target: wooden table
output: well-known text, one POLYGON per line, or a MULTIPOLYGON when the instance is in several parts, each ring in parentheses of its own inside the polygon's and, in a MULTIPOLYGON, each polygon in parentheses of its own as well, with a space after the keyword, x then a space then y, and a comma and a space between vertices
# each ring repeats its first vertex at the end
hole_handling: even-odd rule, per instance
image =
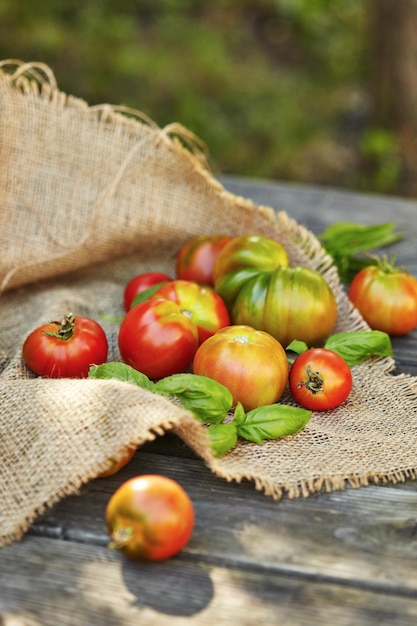
MULTIPOLYGON (((186 625, 201 626, 304 625, 359 626, 372 624, 390 626, 417 625, 417 485, 415 480, 396 485, 375 486, 276 502, 254 489, 253 483, 231 484, 213 475, 182 441, 169 434, 140 449, 131 463, 114 477, 90 482, 78 496, 68 497, 35 523, 23 540, 0 550, 0 623, 4 626, 111 626, 186 625), (196 523, 191 542, 178 556, 157 564, 133 563, 108 548, 104 517, 106 503, 118 485, 136 473, 158 472, 177 479, 187 490, 195 505, 196 523)), ((230 191, 286 212, 318 234, 331 222, 347 219, 363 223, 394 221, 407 237, 394 247, 398 259, 417 276, 417 202, 317 188, 295 186, 225 177, 220 180, 230 191)), ((417 331, 393 341, 398 370, 417 375, 417 331)))

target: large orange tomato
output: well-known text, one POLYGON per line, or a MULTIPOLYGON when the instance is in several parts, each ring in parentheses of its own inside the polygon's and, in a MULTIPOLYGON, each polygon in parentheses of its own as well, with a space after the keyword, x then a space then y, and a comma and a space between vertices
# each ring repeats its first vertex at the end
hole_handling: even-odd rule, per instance
POLYGON ((128 480, 119 487, 111 497, 108 503, 105 514, 110 540, 110 546, 119 549, 130 558, 141 560, 160 560, 168 558, 180 551, 188 542, 192 534, 194 523, 194 509, 190 498, 184 489, 176 481, 161 475, 152 474, 137 476, 128 480))
POLYGON ((234 404, 240 402, 247 411, 263 405, 273 404, 282 396, 288 379, 288 361, 285 351, 280 343, 273 337, 267 333, 245 325, 235 325, 221 329, 210 338, 200 345, 195 355, 193 363, 193 372, 213 379, 224 385, 233 394, 234 404))

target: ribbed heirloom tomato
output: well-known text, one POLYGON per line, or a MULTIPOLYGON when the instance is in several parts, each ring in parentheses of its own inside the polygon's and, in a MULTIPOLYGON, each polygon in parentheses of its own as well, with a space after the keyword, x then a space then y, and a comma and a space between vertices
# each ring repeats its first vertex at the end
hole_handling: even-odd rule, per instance
POLYGON ((176 261, 176 277, 180 279, 193 281, 205 285, 214 286, 214 283, 212 274, 215 261, 219 253, 226 244, 230 241, 230 237, 223 235, 201 235, 188 240, 180 249, 176 261))
POLYGON ((355 276, 348 289, 348 296, 372 329, 383 331, 390 335, 400 335, 408 333, 417 326, 417 282, 416 278, 403 269, 397 268, 383 259, 378 265, 366 267, 355 276))
POLYGON ((200 345, 195 355, 193 363, 193 373, 211 378, 224 385, 233 395, 234 404, 240 401, 245 410, 249 411, 259 406, 273 404, 282 396, 288 379, 288 360, 284 349, 276 339, 267 333, 245 325, 235 325, 221 329, 217 333, 200 345))
POLYGON ((137 476, 123 483, 110 498, 107 506, 105 515, 111 542, 110 547, 118 548, 131 559, 155 561, 166 559, 178 553, 188 542, 192 534, 194 523, 194 509, 190 498, 183 488, 176 481, 161 475, 152 474, 137 476))
POLYGON ((299 355, 292 364, 289 374, 289 385, 290 391, 295 400, 304 408, 311 410, 327 410, 335 408, 344 402, 348 397, 352 388, 352 374, 349 366, 339 354, 324 348, 312 348, 299 355))
POLYGON ((87 377, 90 366, 94 364, 99 365, 106 362, 108 353, 108 343, 104 330, 96 321, 89 318, 76 316, 69 314, 60 321, 53 321, 42 325, 31 332, 24 342, 22 349, 22 356, 27 366, 37 375, 52 378, 60 378, 64 377, 77 378, 87 377))

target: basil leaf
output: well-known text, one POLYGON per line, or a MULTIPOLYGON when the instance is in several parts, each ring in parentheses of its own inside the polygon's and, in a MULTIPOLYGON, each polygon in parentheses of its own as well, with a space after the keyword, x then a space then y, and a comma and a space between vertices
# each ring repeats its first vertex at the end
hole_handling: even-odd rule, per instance
POLYGON ((388 334, 381 331, 371 330, 354 331, 335 334, 329 337, 325 343, 324 347, 337 353, 351 366, 359 364, 373 356, 392 356, 393 352, 391 340, 388 334))
POLYGON ((273 404, 259 407, 252 410, 247 413, 244 419, 236 422, 237 435, 245 439, 260 444, 269 439, 275 439, 294 434, 302 430, 311 418, 311 411, 288 405, 273 404))
POLYGON ((161 287, 168 283, 170 281, 163 281, 156 284, 144 290, 135 296, 131 304, 130 308, 147 300, 161 287))
POLYGON ((306 343, 303 341, 298 340, 294 340, 287 346, 286 350, 294 352, 298 354, 302 354, 303 352, 307 351, 308 347, 306 343))
POLYGON ((212 451, 216 457, 223 455, 235 446, 237 442, 237 432, 236 425, 232 422, 230 423, 222 423, 211 425, 207 429, 211 442, 212 451))
POLYGON ((144 374, 136 370, 132 367, 126 364, 118 362, 109 362, 104 364, 91 366, 88 374, 88 378, 95 379, 113 379, 134 384, 144 389, 153 390, 153 382, 144 374))
POLYGON ((196 418, 204 423, 217 423, 222 421, 227 415, 233 404, 233 397, 230 391, 221 384, 214 380, 204 376, 186 373, 182 373, 169 376, 159 380, 154 385, 154 392, 177 398, 183 406, 192 412, 196 418))

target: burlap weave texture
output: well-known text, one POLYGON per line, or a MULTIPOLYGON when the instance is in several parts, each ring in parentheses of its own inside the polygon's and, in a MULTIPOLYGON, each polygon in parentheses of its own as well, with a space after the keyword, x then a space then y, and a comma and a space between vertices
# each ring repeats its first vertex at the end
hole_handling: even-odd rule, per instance
POLYGON ((341 489, 347 484, 362 486, 372 482, 399 481, 416 475, 417 432, 415 427, 417 381, 410 376, 394 376, 392 359, 373 359, 353 369, 354 388, 346 404, 328 414, 314 414, 306 429, 295 436, 262 445, 241 442, 233 451, 218 460, 212 457, 204 428, 186 411, 163 398, 117 381, 48 380, 35 377, 22 362, 21 347, 28 332, 43 322, 61 317, 69 312, 101 319, 110 343, 109 360, 120 360, 117 345, 118 324, 104 318, 122 316, 122 294, 125 283, 140 271, 161 270, 173 275, 175 258, 181 244, 193 235, 259 233, 275 238, 287 248, 291 264, 301 264, 320 270, 335 292, 339 309, 336 331, 363 329, 368 327, 350 305, 334 268, 315 237, 287 215, 228 193, 209 173, 199 150, 185 149, 178 136, 193 146, 193 137, 176 124, 162 130, 142 115, 127 116, 111 106, 93 107, 60 91, 49 68, 39 64, 3 63, 0 69, 0 333, 0 498, 0 545, 18 538, 42 510, 95 476, 110 456, 116 456, 125 443, 139 444, 173 428, 218 476, 237 481, 247 478, 271 497, 307 495, 322 490, 341 489))

